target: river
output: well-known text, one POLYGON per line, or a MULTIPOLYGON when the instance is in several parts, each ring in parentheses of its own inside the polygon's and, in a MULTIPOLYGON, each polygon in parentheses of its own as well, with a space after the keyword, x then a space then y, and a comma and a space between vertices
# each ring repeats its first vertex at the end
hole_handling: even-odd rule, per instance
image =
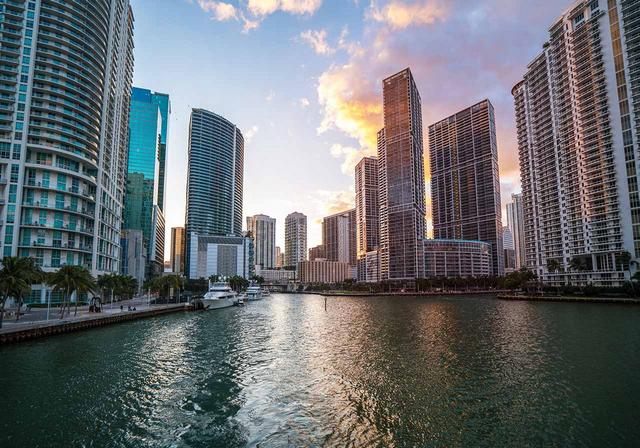
POLYGON ((322 295, 277 295, 241 308, 167 315, 23 343, 0 347, 0 447, 291 447, 306 446, 329 447, 559 447, 613 447, 638 446, 640 435, 640 307, 629 305, 509 302, 487 297, 416 298, 412 297, 328 297, 326 312, 322 295))

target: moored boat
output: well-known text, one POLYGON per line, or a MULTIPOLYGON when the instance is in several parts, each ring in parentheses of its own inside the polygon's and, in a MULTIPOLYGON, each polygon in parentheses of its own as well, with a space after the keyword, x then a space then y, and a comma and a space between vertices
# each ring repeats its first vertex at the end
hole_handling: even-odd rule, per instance
POLYGON ((209 281, 209 291, 204 296, 202 300, 205 309, 218 309, 233 306, 237 295, 230 287, 228 283, 224 282, 213 282, 209 281))

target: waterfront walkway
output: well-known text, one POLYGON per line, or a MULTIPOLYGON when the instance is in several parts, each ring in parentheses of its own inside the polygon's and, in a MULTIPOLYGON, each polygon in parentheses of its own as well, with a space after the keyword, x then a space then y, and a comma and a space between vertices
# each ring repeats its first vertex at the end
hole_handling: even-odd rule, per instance
POLYGON ((3 320, 3 326, 0 330, 0 344, 16 342, 56 334, 71 332, 131 320, 186 310, 188 306, 184 303, 158 305, 136 304, 136 311, 128 311, 128 303, 120 302, 113 309, 108 308, 99 313, 89 312, 87 307, 79 308, 77 317, 73 315, 73 306, 70 315, 62 319, 59 318, 59 310, 55 308, 50 310, 48 320, 37 320, 25 319, 30 313, 25 314, 20 321, 10 320, 3 320), (120 310, 120 304, 123 304, 123 311, 120 310))

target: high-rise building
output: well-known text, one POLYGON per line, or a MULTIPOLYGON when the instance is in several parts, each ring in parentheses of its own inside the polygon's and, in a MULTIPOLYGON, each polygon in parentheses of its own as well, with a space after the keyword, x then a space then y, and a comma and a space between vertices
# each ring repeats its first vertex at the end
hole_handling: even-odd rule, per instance
MULTIPOLYGON (((71 4, 50 0, 2 2, 0 58, 0 177, 0 220, 2 255, 32 257, 44 270, 51 271, 65 264, 85 266, 95 276, 120 270, 122 217, 127 160, 128 123, 133 65, 133 15, 128 0, 98 0, 71 4)), ((44 300, 46 289, 38 287, 31 296, 32 300, 44 300)))
POLYGON ((323 219, 322 226, 322 233, 324 256, 327 260, 348 263, 352 266, 356 266, 356 212, 354 208, 346 211, 334 214, 323 219))
POLYGON ((383 95, 384 129, 378 133, 379 204, 380 222, 380 278, 384 280, 412 282, 424 274, 424 258, 422 241, 426 235, 423 143, 421 99, 410 69, 407 68, 383 81, 383 95))
POLYGON ((379 213, 378 190, 378 160, 374 157, 364 157, 355 167, 356 236, 356 251, 358 260, 365 258, 367 253, 377 249, 379 245, 379 213))
POLYGON ((165 237, 164 216, 164 181, 167 129, 170 106, 168 95, 150 92, 151 90, 133 87, 131 97, 129 124, 130 131, 127 176, 127 187, 125 199, 124 224, 125 229, 139 230, 143 232, 145 246, 147 250, 146 259, 148 260, 147 275, 159 275, 163 272, 165 237))
POLYGON ((185 227, 173 227, 171 230, 171 240, 170 263, 171 272, 183 274, 185 271, 185 227))
POLYGON ((513 238, 515 254, 515 264, 516 270, 526 266, 524 254, 525 241, 524 238, 524 219, 521 194, 511 194, 512 202, 507 204, 506 203, 507 225, 511 231, 513 238))
POLYGON ((640 47, 637 0, 585 0, 577 2, 549 27, 549 38, 542 51, 528 66, 523 78, 512 90, 515 102, 523 201, 526 265, 535 270, 542 281, 551 284, 593 284, 597 286, 617 286, 622 284, 636 268, 628 262, 640 257, 640 205, 638 152, 640 125, 640 47))
POLYGON ((265 215, 259 214, 247 218, 247 230, 251 235, 254 240, 255 256, 255 264, 263 268, 273 268, 276 264, 275 242, 276 226, 276 219, 265 215))
POLYGON ((313 247, 309 249, 309 255, 308 260, 313 261, 317 259, 326 259, 325 249, 323 245, 319 245, 313 247))
POLYGON ((508 226, 504 226, 502 230, 503 240, 504 265, 505 273, 509 273, 513 272, 517 269, 516 262, 516 255, 514 239, 511 230, 508 226))
POLYGON ((275 267, 278 268, 282 268, 284 265, 284 255, 281 251, 281 248, 277 245, 275 249, 276 254, 275 256, 276 262, 275 267))
POLYGON ((307 216, 299 212, 295 212, 288 215, 285 220, 285 253, 284 255, 286 267, 297 267, 298 263, 307 259, 307 216))
POLYGON ((141 230, 123 230, 121 240, 122 251, 121 270, 122 274, 133 277, 138 281, 138 292, 146 279, 146 257, 147 251, 145 245, 143 234, 141 230))
POLYGON ((185 227, 186 251, 185 272, 192 272, 190 264, 192 233, 196 233, 201 236, 242 236, 243 177, 244 139, 241 132, 233 123, 214 113, 201 109, 192 109, 189 134, 188 172, 185 227))
POLYGON ((431 178, 432 214, 435 239, 477 240, 486 242, 491 244, 492 275, 504 275, 504 262, 502 234, 500 187, 494 109, 489 100, 485 100, 429 126, 429 139, 431 178))

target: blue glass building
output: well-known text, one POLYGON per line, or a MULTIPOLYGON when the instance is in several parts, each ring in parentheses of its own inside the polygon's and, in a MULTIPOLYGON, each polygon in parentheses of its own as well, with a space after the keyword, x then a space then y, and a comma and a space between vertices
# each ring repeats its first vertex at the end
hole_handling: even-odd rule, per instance
POLYGON ((142 230, 147 254, 147 276, 161 273, 163 269, 165 228, 164 227, 165 175, 166 143, 170 110, 169 95, 150 92, 150 89, 132 88, 129 124, 130 130, 124 228, 131 230, 142 230))
POLYGON ((191 234, 225 236, 242 236, 242 224, 244 140, 241 132, 233 123, 214 113, 201 109, 193 109, 190 122, 187 187, 185 228, 186 226, 186 271, 189 273, 191 234))

